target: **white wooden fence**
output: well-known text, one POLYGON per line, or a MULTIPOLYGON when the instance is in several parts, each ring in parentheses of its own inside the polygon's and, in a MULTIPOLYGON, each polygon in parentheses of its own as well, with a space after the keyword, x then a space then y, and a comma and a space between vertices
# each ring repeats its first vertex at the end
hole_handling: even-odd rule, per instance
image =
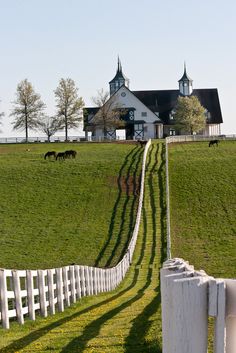
POLYGON ((151 140, 149 140, 145 147, 143 158, 141 182, 138 208, 135 225, 132 237, 126 252, 122 260, 114 268, 98 268, 86 266, 76 265, 53 269, 41 270, 16 270, 0 269, 0 318, 3 328, 9 329, 11 318, 16 318, 20 324, 24 324, 24 316, 27 315, 31 320, 35 320, 35 315, 36 311, 40 311, 41 315, 46 318, 48 314, 55 314, 56 309, 61 312, 64 311, 64 307, 67 306, 84 296, 96 295, 96 294, 113 290, 120 284, 129 268, 132 260, 137 238, 141 216, 143 199, 146 158, 148 150, 151 144, 151 140))
POLYGON ((163 353, 207 353, 208 345, 208 317, 214 317, 214 353, 236 353, 236 280, 228 279, 216 279, 207 275, 204 271, 197 271, 185 261, 181 259, 172 259, 165 262, 161 271, 161 283, 162 317, 163 347, 163 353))
POLYGON ((170 225, 169 192, 168 157, 168 144, 172 142, 191 141, 186 137, 181 137, 176 137, 166 138, 166 170, 167 176, 166 181, 167 203, 167 251, 168 259, 163 265, 161 272, 161 285, 162 319, 163 353, 207 353, 208 347, 208 317, 214 317, 214 353, 236 353, 236 280, 230 279, 216 279, 207 275, 204 271, 197 271, 185 261, 181 259, 171 259, 171 240, 170 225))

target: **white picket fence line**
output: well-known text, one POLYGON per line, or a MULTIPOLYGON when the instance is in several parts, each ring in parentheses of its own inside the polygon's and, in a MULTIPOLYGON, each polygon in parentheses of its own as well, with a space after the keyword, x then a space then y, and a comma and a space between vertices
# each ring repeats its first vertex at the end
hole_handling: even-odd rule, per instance
POLYGON ((45 318, 49 314, 55 314, 56 308, 59 312, 63 312, 65 306, 69 306, 74 303, 82 297, 96 294, 113 290, 120 284, 129 268, 132 260, 138 234, 141 217, 144 189, 145 167, 148 150, 151 144, 151 140, 149 140, 145 147, 143 156, 141 182, 138 208, 134 230, 129 245, 125 254, 121 261, 115 267, 109 268, 100 268, 78 265, 65 266, 60 268, 41 270, 18 270, 0 269, 0 320, 3 328, 10 329, 10 318, 16 318, 20 324, 24 324, 24 316, 28 315, 30 320, 35 320, 35 312, 40 310, 40 314, 45 318))
POLYGON ((213 136, 205 135, 178 135, 166 137, 167 144, 168 143, 172 143, 172 142, 176 143, 187 142, 197 142, 214 140, 216 139, 220 141, 223 140, 236 140, 236 135, 234 134, 230 134, 232 135, 217 135, 213 136))
POLYGON ((162 319, 163 353, 207 353, 208 349, 208 317, 214 317, 214 353, 236 353, 236 280, 230 279, 216 279, 207 275, 204 271, 195 271, 193 266, 182 259, 171 259, 171 242, 170 221, 169 198, 168 148, 168 144, 174 142, 195 141, 198 136, 194 139, 187 136, 178 136, 166 138, 166 182, 167 206, 167 256, 168 260, 164 263, 161 272, 161 285, 162 319))

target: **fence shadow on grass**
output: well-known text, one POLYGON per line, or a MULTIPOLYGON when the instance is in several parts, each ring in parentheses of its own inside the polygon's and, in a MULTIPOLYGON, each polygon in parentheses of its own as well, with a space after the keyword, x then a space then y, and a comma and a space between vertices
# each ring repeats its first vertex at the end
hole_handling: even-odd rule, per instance
MULTIPOLYGON (((137 178, 137 171, 141 158, 142 153, 142 149, 136 146, 126 157, 122 166, 121 166, 117 180, 118 192, 117 198, 113 209, 109 229, 108 234, 108 238, 102 249, 95 262, 95 266, 102 266, 102 265, 106 267, 110 266, 117 250, 121 242, 122 235, 126 219, 125 214, 127 210, 128 203, 130 199, 130 187, 129 182, 131 178, 131 173, 134 163, 136 162, 133 178, 137 178), (112 247, 112 243, 114 238, 116 238, 116 241, 111 251, 109 251, 108 258, 106 261, 106 252, 108 252, 109 247, 112 247), (122 208, 122 212, 119 220, 118 211, 122 208), (125 187, 125 200, 122 199, 124 189, 125 187), (118 223, 118 233, 115 233, 115 228, 118 223), (126 169, 127 169, 125 176, 124 183, 123 187, 123 180, 126 169), (136 160, 136 158, 138 154, 138 159, 136 160)), ((134 198, 134 205, 137 199, 136 190, 133 190, 134 198)), ((121 252, 120 259, 122 258, 125 250, 123 246, 123 250, 121 252)), ((133 220, 134 215, 132 215, 132 224, 133 220)))
POLYGON ((135 206, 137 206, 137 202, 139 194, 140 179, 141 177, 140 172, 138 176, 138 173, 140 164, 143 153, 143 149, 139 148, 138 152, 134 156, 132 161, 129 166, 125 180, 125 191, 126 197, 123 205, 121 217, 120 222, 120 226, 119 231, 116 237, 116 241, 113 248, 110 256, 106 263, 106 267, 112 266, 112 261, 115 256, 117 252, 119 247, 122 246, 120 250, 120 255, 117 262, 119 262, 123 257, 127 249, 130 240, 132 236, 136 218, 135 206), (124 235, 126 219, 129 223, 128 224, 127 231, 124 235), (125 242, 122 242, 122 238, 125 236, 126 240, 125 242), (131 173, 133 166, 134 168, 133 174, 131 173), (131 204, 128 208, 130 200, 131 200, 131 204), (129 216, 127 211, 130 209, 129 216), (132 185, 128 182, 131 180, 132 185))
MULTIPOLYGON (((143 210, 143 229, 142 242, 139 256, 135 263, 136 267, 134 271, 134 285, 138 285, 140 279, 142 279, 143 275, 146 271, 144 263, 144 268, 141 267, 143 261, 146 262, 145 251, 149 252, 148 246, 146 242, 149 230, 152 228, 152 237, 150 257, 148 263, 148 267, 144 286, 137 288, 137 294, 133 297, 103 315, 96 320, 92 321, 84 330, 82 335, 71 341, 61 352, 64 353, 74 352, 78 348, 82 353, 89 341, 98 336, 101 329, 106 322, 139 300, 145 295, 145 291, 149 288, 152 282, 153 271, 154 261, 156 254, 156 209, 154 195, 153 174, 156 170, 158 149, 157 147, 155 155, 155 161, 150 173, 148 180, 149 197, 151 202, 152 224, 148 228, 147 214, 144 203, 143 210)), ((160 305, 160 288, 159 285, 156 289, 156 294, 152 301, 147 305, 143 312, 135 318, 129 335, 125 343, 127 353, 161 352, 161 347, 158 341, 151 342, 151 346, 145 342, 145 335, 150 325, 149 318, 151 316, 155 313, 160 305)), ((151 162, 149 158, 148 166, 151 162)), ((160 231, 164 233, 164 229, 160 231)), ((151 156, 153 148, 150 153, 151 156)))
MULTIPOLYGON (((157 213, 156 203, 158 200, 155 200, 154 195, 155 182, 154 173, 157 173, 159 193, 159 203, 160 214, 158 218, 160 221, 160 228, 161 240, 160 249, 161 247, 160 255, 161 255, 158 263, 160 267, 166 256, 166 229, 165 220, 166 216, 165 193, 165 180, 163 175, 165 168, 165 152, 163 149, 163 144, 158 144, 155 154, 155 162, 150 172, 148 180, 149 190, 149 194, 152 217, 152 225, 153 237, 152 246, 153 248, 149 262, 150 267, 154 263, 156 252, 157 213), (162 147, 160 157, 161 157, 159 169, 157 171, 156 169, 158 162, 158 150, 162 147)), ((159 283, 155 290, 157 293, 153 299, 137 317, 133 320, 133 324, 129 334, 126 340, 126 349, 125 353, 148 352, 159 353, 163 352, 161 346, 157 340, 149 343, 148 346, 145 341, 145 337, 151 325, 150 317, 156 313, 161 304, 160 285, 160 273, 159 276, 159 283), (144 343, 140 350, 134 350, 131 343, 138 339, 139 343, 144 343)), ((151 269, 149 268, 148 280, 152 276, 151 269)))
MULTIPOLYGON (((111 296, 110 298, 104 300, 97 304, 89 306, 89 307, 81 310, 73 314, 63 318, 41 328, 36 330, 25 336, 17 340, 5 347, 0 349, 0 353, 12 353, 22 349, 26 347, 50 332, 51 331, 82 315, 87 313, 95 309, 102 308, 100 307, 105 306, 111 302, 117 299, 124 294, 134 287, 137 281, 137 274, 133 278, 131 283, 127 287, 116 294, 111 296)), ((74 305, 68 309, 73 311, 74 305)), ((79 304, 77 301, 77 305, 79 304)), ((91 299, 92 302, 92 296, 91 299)))

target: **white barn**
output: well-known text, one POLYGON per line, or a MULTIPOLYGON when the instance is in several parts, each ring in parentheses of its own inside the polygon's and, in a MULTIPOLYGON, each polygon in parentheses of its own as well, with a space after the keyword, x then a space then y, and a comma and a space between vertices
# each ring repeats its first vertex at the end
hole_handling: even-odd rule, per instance
MULTIPOLYGON (((217 89, 193 89, 193 80, 187 74, 185 65, 183 75, 179 81, 179 90, 157 90, 131 91, 129 88, 129 81, 123 73, 121 64, 118 58, 118 65, 115 77, 109 82, 110 90, 110 97, 107 103, 111 109, 117 109, 118 106, 123 112, 119 118, 124 121, 125 139, 138 139, 161 138, 172 135, 184 133, 183 131, 177 131, 174 122, 174 110, 179 96, 188 96, 193 95, 197 96, 202 105, 204 106, 206 114, 206 127, 200 134, 211 136, 215 136, 220 135, 220 124, 223 122, 217 89)), ((87 135, 90 131, 95 138, 103 137, 104 133, 103 129, 95 125, 96 115, 99 111, 98 107, 88 107, 84 109, 84 130, 87 135)), ((106 137, 115 139, 117 134, 116 129, 114 128, 105 132, 106 137)))

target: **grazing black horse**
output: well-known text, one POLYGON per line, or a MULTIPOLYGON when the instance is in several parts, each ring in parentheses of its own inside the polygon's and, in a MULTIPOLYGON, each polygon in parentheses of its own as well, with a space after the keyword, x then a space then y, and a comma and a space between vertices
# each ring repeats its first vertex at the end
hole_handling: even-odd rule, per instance
POLYGON ((78 153, 74 150, 68 150, 66 151, 65 152, 65 158, 75 158, 77 154, 78 153))
POLYGON ((48 158, 52 157, 56 158, 57 155, 55 151, 48 151, 44 156, 45 161, 47 157, 48 158))
POLYGON ((147 140, 138 140, 138 144, 139 143, 141 147, 143 147, 147 144, 147 140))
POLYGON ((57 152, 56 159, 56 160, 60 159, 58 160, 64 160, 65 158, 65 152, 59 152, 58 154, 57 152))
POLYGON ((218 146, 219 140, 211 140, 209 143, 209 147, 214 146, 212 145, 217 145, 218 148, 218 146))

